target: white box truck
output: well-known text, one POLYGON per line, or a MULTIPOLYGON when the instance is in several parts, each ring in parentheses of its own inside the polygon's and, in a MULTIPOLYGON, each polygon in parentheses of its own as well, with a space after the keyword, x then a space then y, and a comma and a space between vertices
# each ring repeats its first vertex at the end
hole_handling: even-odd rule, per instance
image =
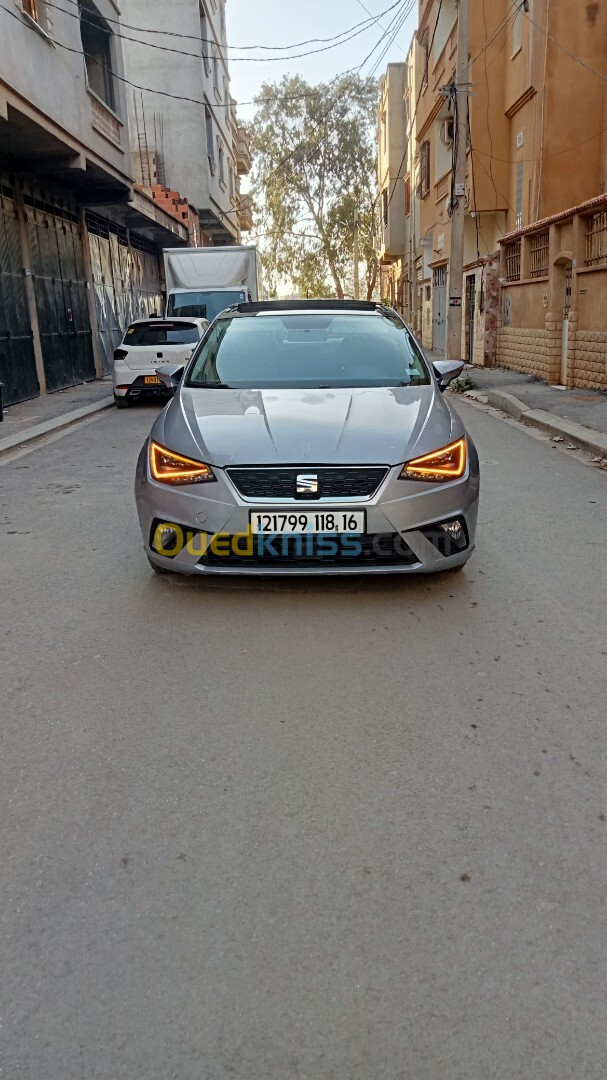
POLYGON ((250 246, 165 249, 164 254, 164 264, 167 295, 166 302, 166 317, 176 317, 205 318, 211 321, 225 308, 238 303, 259 300, 261 291, 260 261, 257 248, 250 246))

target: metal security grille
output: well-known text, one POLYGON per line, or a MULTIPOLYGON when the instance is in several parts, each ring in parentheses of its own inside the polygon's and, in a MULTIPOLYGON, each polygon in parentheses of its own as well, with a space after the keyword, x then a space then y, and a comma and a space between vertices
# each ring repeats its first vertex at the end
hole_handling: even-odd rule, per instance
POLYGON ((530 245, 531 264, 530 277, 536 277, 544 276, 548 274, 549 253, 549 233, 547 229, 546 231, 531 236, 530 245))
POLYGON ((296 484, 297 476, 303 473, 317 475, 319 483, 318 498, 347 498, 372 496, 387 474, 387 467, 369 467, 335 468, 307 465, 299 467, 277 468, 230 468, 225 471, 240 493, 247 498, 267 498, 294 499, 296 495, 296 484))
POLYGON ((81 235, 77 217, 73 207, 51 197, 41 198, 29 191, 24 198, 39 326, 47 388, 51 392, 95 378, 92 335, 88 313, 85 270, 81 235))
POLYGON ((592 216, 588 221, 586 237, 586 252, 585 265, 589 266, 598 264, 607 260, 607 209, 592 216))
POLYGON ((506 268, 506 280, 511 281, 520 280, 521 241, 517 240, 507 245, 505 250, 506 268))
POLYGON ((135 319, 148 317, 154 313, 160 314, 163 308, 158 261, 154 245, 111 221, 89 212, 86 217, 90 249, 97 315, 104 370, 111 371, 114 350, 120 342, 127 325, 135 319))
POLYGON ((7 184, 0 184, 0 380, 4 385, 4 401, 6 405, 38 396, 39 386, 36 370, 33 343, 25 285, 18 221, 12 188, 7 184))

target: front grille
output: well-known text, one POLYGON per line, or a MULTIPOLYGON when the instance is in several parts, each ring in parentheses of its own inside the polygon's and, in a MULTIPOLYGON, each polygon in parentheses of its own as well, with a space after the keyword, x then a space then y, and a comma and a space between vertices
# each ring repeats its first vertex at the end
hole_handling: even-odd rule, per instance
MULTIPOLYGON (((260 551, 256 535, 253 539, 253 554, 236 553, 233 549, 231 536, 228 543, 222 536, 222 546, 224 550, 229 549, 229 553, 219 554, 209 549, 199 561, 201 566, 255 568, 328 566, 332 567, 411 566, 420 560, 398 533, 391 534, 366 534, 355 539, 359 541, 361 550, 355 554, 321 553, 308 549, 308 536, 283 535, 277 538, 272 545, 279 554, 273 555, 267 550, 260 551)), ((236 547, 242 547, 244 537, 236 536, 236 547)), ((334 537, 338 543, 340 537, 334 537)))
POLYGON ((243 497, 260 499, 273 498, 293 499, 369 497, 373 495, 387 474, 387 467, 333 467, 307 465, 284 468, 229 468, 225 471, 243 497), (318 489, 317 494, 297 494, 297 477, 301 474, 318 476, 318 489))

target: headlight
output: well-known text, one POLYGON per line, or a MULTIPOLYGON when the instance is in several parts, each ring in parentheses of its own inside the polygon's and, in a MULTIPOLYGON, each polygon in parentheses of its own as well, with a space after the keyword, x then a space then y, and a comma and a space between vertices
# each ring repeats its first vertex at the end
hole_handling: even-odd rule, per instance
POLYGON ((413 460, 404 465, 399 478, 422 480, 433 482, 444 482, 462 477, 466 471, 467 460, 466 439, 462 438, 451 444, 436 451, 413 460))
POLYGON ((157 481, 174 485, 194 484, 215 481, 215 477, 210 467, 206 464, 193 460, 170 451, 151 440, 149 450, 149 460, 152 477, 157 481))

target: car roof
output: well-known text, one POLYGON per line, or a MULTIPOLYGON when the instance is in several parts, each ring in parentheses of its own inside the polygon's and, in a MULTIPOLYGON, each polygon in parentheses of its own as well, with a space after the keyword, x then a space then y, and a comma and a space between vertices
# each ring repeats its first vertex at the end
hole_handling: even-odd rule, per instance
POLYGON ((305 300, 273 301, 248 302, 232 305, 219 314, 235 317, 281 316, 285 314, 320 315, 330 312, 358 316, 372 316, 376 317, 395 316, 403 321, 395 310, 385 305, 371 301, 340 300, 328 299, 309 299, 305 300))

